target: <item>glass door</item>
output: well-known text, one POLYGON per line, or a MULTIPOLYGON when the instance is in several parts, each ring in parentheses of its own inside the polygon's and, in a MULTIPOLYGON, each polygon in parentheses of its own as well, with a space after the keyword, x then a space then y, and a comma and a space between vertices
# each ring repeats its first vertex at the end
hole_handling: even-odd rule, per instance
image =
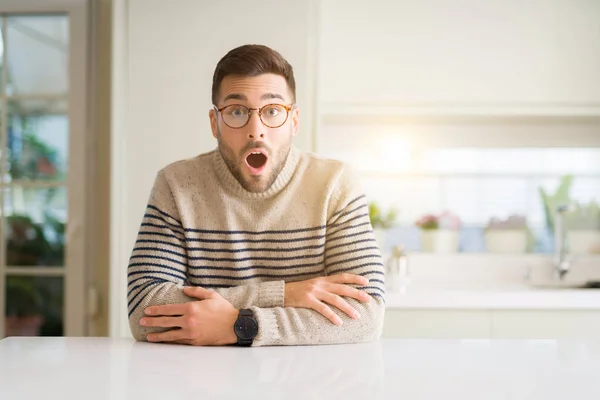
MULTIPOLYGON (((0 336, 62 336, 85 335, 85 170, 85 75, 85 13, 69 8, 36 12, 36 2, 25 1, 30 7, 24 12, 0 10, 0 279, 0 336)), ((40 7, 48 5, 46 1, 38 1, 40 7)))

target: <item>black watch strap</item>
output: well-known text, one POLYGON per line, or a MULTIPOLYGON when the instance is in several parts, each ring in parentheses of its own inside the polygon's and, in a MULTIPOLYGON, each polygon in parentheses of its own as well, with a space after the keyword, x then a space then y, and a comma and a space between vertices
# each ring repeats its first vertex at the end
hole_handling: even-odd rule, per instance
POLYGON ((254 317, 254 314, 252 310, 248 309, 240 309, 239 312, 239 316, 243 316, 254 317))
POLYGON ((258 324, 255 318, 252 310, 248 309, 240 309, 238 317, 235 323, 234 330, 237 337, 237 344, 241 346, 251 346, 258 331, 258 324))

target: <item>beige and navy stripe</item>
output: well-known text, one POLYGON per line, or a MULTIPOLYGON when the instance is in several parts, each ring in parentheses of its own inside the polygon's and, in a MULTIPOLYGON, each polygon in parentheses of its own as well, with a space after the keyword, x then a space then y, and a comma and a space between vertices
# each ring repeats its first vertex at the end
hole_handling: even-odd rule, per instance
POLYGON ((363 288, 372 296, 384 298, 384 276, 382 260, 371 230, 365 196, 359 196, 333 215, 328 224, 314 227, 283 230, 252 231, 248 230, 209 230, 185 228, 179 220, 153 205, 148 205, 129 264, 128 273, 128 307, 130 316, 152 289, 163 283, 169 283, 201 286, 207 288, 227 288, 257 282, 277 280, 296 281, 345 272, 363 275, 369 278, 369 285, 363 288))

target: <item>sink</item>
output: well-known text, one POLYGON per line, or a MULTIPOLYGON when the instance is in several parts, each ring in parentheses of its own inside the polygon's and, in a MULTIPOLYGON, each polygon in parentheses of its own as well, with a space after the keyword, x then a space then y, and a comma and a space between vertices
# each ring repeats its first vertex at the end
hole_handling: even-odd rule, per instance
POLYGON ((600 281, 574 282, 562 282, 558 281, 556 282, 543 282, 529 283, 529 286, 534 288, 541 289, 550 289, 554 290, 565 289, 600 289, 600 281))
POLYGON ((570 270, 561 278, 558 277, 554 267, 548 264, 540 266, 526 268, 525 275, 525 284, 533 288, 550 290, 571 289, 600 289, 600 266, 596 260, 586 261, 583 260, 572 265, 570 270))

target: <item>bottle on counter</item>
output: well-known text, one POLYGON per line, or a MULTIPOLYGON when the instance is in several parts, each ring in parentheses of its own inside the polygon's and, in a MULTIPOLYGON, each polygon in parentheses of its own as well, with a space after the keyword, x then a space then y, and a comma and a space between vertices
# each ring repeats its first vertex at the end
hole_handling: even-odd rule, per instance
POLYGON ((409 285, 410 281, 410 274, 407 255, 404 249, 401 245, 393 246, 392 252, 386 263, 386 288, 388 292, 395 293, 401 293, 405 292, 409 285))

